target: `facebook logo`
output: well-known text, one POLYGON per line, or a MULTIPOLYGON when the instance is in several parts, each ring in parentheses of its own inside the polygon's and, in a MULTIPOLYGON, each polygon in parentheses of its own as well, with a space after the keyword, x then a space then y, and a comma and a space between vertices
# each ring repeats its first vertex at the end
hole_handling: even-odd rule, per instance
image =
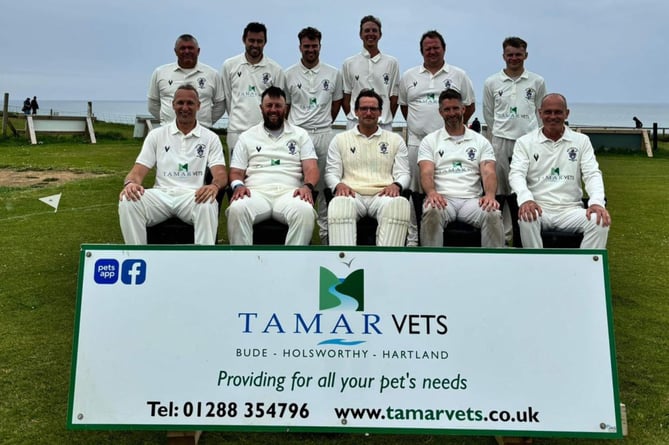
POLYGON ((127 285, 140 285, 144 283, 146 279, 146 261, 139 259, 128 259, 123 262, 121 268, 121 282, 127 285))

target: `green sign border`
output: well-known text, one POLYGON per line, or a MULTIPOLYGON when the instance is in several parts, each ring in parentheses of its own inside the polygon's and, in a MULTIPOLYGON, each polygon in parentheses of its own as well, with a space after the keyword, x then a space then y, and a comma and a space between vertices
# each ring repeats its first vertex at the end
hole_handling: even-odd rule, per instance
POLYGON ((80 251, 76 308, 74 328, 67 422, 67 428, 71 430, 110 430, 117 431, 141 430, 180 431, 189 430, 247 432, 303 432, 365 434, 449 435, 514 436, 545 438, 568 438, 619 439, 623 437, 615 343, 608 255, 607 250, 575 249, 522 249, 452 248, 350 246, 239 246, 220 245, 210 246, 188 245, 142 245, 82 244, 80 251), (445 429, 401 428, 338 427, 262 426, 196 425, 88 424, 73 424, 73 405, 79 337, 84 265, 87 252, 100 250, 118 250, 131 251, 135 250, 204 251, 317 251, 432 252, 459 253, 466 252, 492 254, 549 254, 588 255, 601 258, 604 277, 611 369, 613 384, 616 424, 616 431, 596 433, 553 431, 445 429))

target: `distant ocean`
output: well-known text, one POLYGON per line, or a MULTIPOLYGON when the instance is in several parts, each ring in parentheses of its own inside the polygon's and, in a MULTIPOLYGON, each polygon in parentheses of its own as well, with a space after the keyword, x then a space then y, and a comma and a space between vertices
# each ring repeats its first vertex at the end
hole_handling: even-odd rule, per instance
MULTIPOLYGON (((569 103, 570 110, 569 123, 574 126, 632 127, 634 123, 631 118, 636 115, 643 123, 645 127, 651 127, 655 121, 659 127, 669 128, 669 104, 627 103, 569 103)), ((136 115, 148 115, 146 101, 121 101, 99 100, 92 102, 93 113, 99 120, 117 123, 134 124, 136 115)), ((75 116, 86 115, 87 107, 87 101, 62 100, 45 100, 39 102, 39 114, 57 114, 63 116, 75 116)), ((22 101, 10 100, 10 110, 19 112, 22 106, 22 101)), ((479 102, 475 116, 482 122, 482 106, 479 102)), ((215 126, 220 127, 227 127, 227 120, 224 116, 215 126)), ((399 112, 395 122, 401 126, 404 122, 399 112)), ((341 113, 338 120, 344 120, 341 113)))

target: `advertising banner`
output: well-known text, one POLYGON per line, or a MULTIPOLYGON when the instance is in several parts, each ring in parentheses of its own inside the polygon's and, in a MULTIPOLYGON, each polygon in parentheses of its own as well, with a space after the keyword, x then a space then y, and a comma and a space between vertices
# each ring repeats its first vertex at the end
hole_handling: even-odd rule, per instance
POLYGON ((443 433, 622 438, 606 251, 565 250, 473 249, 284 248, 189 247, 84 245, 81 255, 68 425, 72 429, 169 429, 443 433))

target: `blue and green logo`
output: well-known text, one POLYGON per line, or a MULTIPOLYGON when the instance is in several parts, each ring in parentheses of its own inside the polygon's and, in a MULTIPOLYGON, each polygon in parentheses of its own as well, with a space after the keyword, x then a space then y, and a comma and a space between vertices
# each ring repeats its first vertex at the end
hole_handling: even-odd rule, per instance
POLYGON ((320 271, 319 306, 319 310, 325 310, 336 309, 344 311, 356 311, 360 312, 364 311, 364 269, 359 269, 354 271, 344 278, 339 278, 332 272, 326 268, 321 266, 320 271))

